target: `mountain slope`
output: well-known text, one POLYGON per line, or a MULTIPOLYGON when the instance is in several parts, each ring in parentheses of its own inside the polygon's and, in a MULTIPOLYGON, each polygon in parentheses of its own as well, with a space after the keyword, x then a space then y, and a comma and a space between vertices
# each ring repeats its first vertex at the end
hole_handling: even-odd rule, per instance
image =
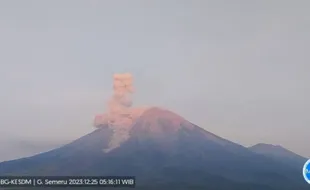
POLYGON ((276 161, 281 162, 287 165, 289 165, 296 168, 302 168, 307 159, 293 152, 282 147, 283 146, 267 144, 260 143, 248 148, 254 152, 271 158, 275 160, 276 161))
POLYGON ((284 189, 301 190, 305 187, 299 170, 287 167, 264 156, 255 153, 242 146, 224 139, 204 130, 169 111, 156 108, 151 108, 143 113, 131 127, 116 129, 104 125, 93 132, 69 144, 54 150, 27 158, 0 163, 0 175, 12 174, 17 175, 113 175, 133 175, 137 177, 138 188, 149 189, 218 189, 260 189, 269 190, 284 189), (119 146, 110 150, 111 142, 121 142, 119 146), (116 133, 127 134, 129 138, 122 142, 121 136, 116 133))

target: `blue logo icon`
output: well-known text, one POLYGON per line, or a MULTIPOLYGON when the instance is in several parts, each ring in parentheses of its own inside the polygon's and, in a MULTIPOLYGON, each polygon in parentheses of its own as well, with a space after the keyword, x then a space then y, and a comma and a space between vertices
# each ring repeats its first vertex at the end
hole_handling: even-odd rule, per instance
POLYGON ((306 181, 306 182, 310 184, 310 160, 308 160, 305 164, 303 168, 303 174, 304 178, 306 181))

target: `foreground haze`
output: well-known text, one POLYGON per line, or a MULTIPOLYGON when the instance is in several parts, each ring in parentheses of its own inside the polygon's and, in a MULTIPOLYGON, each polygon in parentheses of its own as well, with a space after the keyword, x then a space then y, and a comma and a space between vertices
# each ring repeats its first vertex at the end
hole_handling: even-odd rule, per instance
POLYGON ((91 126, 94 116, 105 111, 106 102, 111 95, 112 74, 116 73, 131 72, 134 78, 136 91, 134 98, 134 104, 143 106, 156 105, 176 112, 197 125, 222 137, 248 147, 260 142, 282 146, 305 157, 310 157, 309 141, 310 105, 310 77, 309 73, 310 67, 310 36, 309 13, 310 1, 228 1, 198 1, 185 0, 177 1, 169 0, 147 1, 142 0, 124 1, 96 1, 92 0, 42 1, 38 0, 16 1, 2 0, 0 4, 0 87, 0 129, 1 149, 9 150, 6 155, 0 154, 0 160, 12 159, 51 149, 78 138, 94 130, 91 126), (26 143, 30 145, 28 150, 19 145, 26 143))

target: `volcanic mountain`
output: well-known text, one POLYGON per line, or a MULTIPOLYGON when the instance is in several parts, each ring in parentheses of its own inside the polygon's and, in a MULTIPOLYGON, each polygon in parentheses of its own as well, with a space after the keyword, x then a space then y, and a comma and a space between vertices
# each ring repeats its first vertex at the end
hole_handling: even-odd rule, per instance
POLYGON ((286 149, 283 147, 279 145, 274 145, 268 144, 260 143, 248 148, 250 149, 250 150, 256 153, 264 155, 273 159, 276 161, 281 162, 284 164, 291 166, 297 168, 295 167, 303 168, 303 166, 307 160, 307 159, 291 151, 286 149))
POLYGON ((302 171, 297 168, 288 168, 283 164, 267 157, 253 152, 242 146, 208 132, 174 113, 167 110, 154 107, 147 110, 129 127, 115 128, 103 125, 91 133, 76 140, 60 148, 41 154, 26 158, 0 163, 0 175, 79 175, 83 176, 92 175, 110 176, 114 175, 123 176, 127 175, 136 176, 137 189, 180 189, 241 190, 275 190, 279 189, 296 190, 309 189, 302 177, 302 171), (115 146, 111 149, 111 142, 119 142, 119 146, 115 146))

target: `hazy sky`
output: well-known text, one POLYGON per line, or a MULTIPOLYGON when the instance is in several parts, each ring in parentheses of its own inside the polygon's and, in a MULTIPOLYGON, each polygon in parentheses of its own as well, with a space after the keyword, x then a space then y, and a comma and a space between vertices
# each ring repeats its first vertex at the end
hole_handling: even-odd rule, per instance
MULTIPOLYGON (((310 1, 260 0, 262 1, 232 0, 158 0, 154 1, 138 0, 127 1, 113 0, 100 1, 88 0, 57 0, 43 1, 1 0, 0 5, 0 149, 7 150, 7 155, 17 156, 25 153, 25 149, 18 145, 27 142, 35 144, 41 143, 43 147, 72 140, 92 131, 92 121, 95 114, 104 112, 107 98, 111 95, 112 75, 118 72, 132 72, 135 78, 135 105, 153 105, 165 107, 183 116, 192 122, 218 135, 246 146, 260 142, 278 144, 310 158, 310 84, 310 15, 309 11, 310 1)), ((0 154, 0 160, 5 158, 0 154)))

